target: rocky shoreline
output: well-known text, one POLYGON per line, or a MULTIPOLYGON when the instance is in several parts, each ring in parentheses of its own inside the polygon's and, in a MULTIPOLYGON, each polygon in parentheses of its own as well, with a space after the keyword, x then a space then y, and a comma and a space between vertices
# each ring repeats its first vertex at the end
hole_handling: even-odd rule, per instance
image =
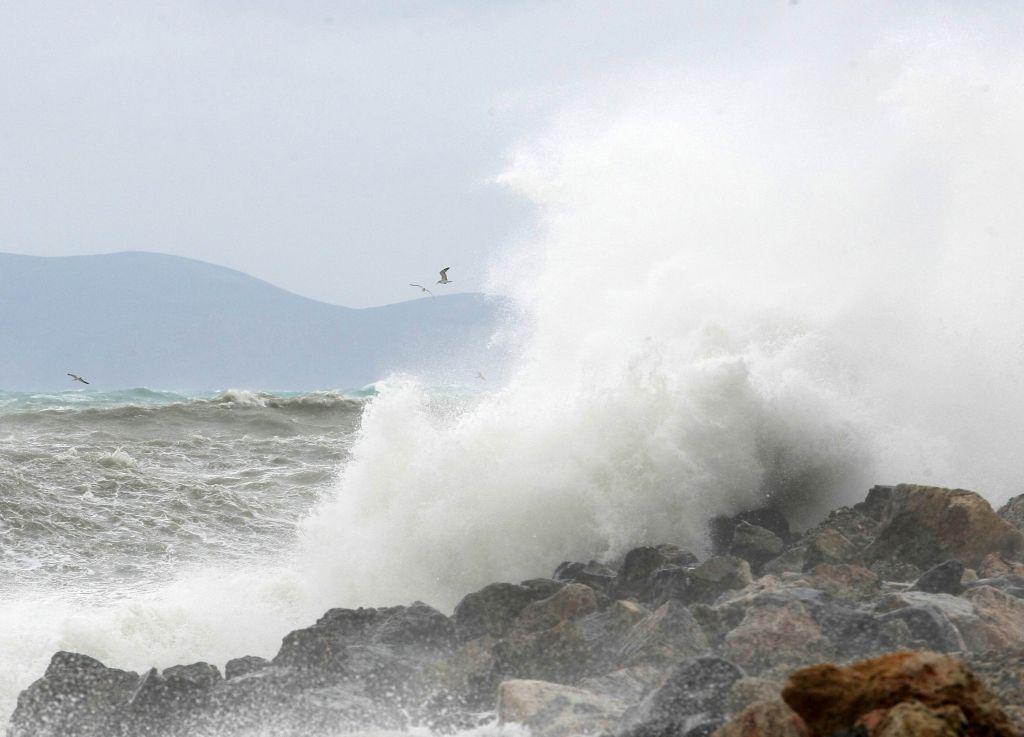
POLYGON ((21 694, 8 728, 8 737, 185 737, 324 736, 371 730, 425 729, 451 733, 491 722, 523 724, 539 737, 597 734, 621 737, 745 736, 896 737, 903 735, 1024 735, 1024 494, 997 511, 974 492, 903 484, 874 487, 860 504, 835 510, 817 526, 797 534, 779 512, 764 508, 711 522, 712 555, 704 560, 669 543, 637 547, 614 566, 593 561, 562 563, 549 578, 490 585, 463 598, 450 617, 423 603, 376 609, 331 609, 313 625, 287 634, 273 660, 250 656, 229 661, 223 669, 201 662, 138 674, 110 668, 84 654, 55 653, 45 674, 21 694))

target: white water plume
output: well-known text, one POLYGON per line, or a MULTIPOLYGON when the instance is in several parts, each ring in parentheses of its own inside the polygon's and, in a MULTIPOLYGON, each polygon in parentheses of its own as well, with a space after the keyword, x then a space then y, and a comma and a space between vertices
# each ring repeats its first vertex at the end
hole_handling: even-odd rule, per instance
POLYGON ((544 134, 518 148, 500 181, 531 200, 540 212, 539 227, 495 268, 494 288, 514 294, 532 331, 509 383, 466 411, 439 412, 414 381, 385 386, 365 416, 361 436, 335 496, 307 525, 306 547, 315 582, 339 602, 379 604, 418 598, 450 607, 463 593, 491 581, 547 575, 560 560, 617 555, 633 544, 672 541, 699 549, 708 517, 770 502, 805 524, 839 504, 856 502, 872 483, 910 481, 974 487, 995 501, 1018 489, 1024 401, 1020 377, 1023 261, 1017 242, 1024 230, 1017 183, 1024 180, 1022 54, 982 27, 952 35, 947 24, 931 21, 811 58, 788 49, 788 35, 729 59, 679 70, 647 67, 580 96, 544 134))

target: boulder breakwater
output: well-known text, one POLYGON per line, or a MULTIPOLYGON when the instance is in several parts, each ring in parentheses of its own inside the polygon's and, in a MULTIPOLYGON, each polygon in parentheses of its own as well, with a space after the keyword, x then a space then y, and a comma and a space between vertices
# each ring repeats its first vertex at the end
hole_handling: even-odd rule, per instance
POLYGON ((538 737, 593 734, 638 737, 776 735, 790 737, 1024 735, 1024 494, 995 510, 975 492, 924 486, 874 486, 861 503, 836 509, 812 528, 797 532, 776 509, 756 509, 710 522, 710 556, 703 559, 677 546, 642 540, 619 561, 565 561, 546 577, 492 584, 466 595, 449 615, 421 602, 387 608, 331 609, 312 625, 286 634, 274 658, 240 657, 223 664, 199 662, 140 673, 117 670, 81 653, 57 652, 42 677, 22 691, 8 727, 8 737, 181 737, 330 736, 381 729, 443 734, 520 724, 538 737))

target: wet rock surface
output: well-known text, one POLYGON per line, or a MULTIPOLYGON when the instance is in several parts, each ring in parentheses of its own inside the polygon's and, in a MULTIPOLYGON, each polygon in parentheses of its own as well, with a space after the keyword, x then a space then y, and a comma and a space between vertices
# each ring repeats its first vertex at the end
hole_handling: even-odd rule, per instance
POLYGON ((489 720, 527 726, 535 736, 551 737, 590 734, 623 737, 775 735, 785 736, 1012 735, 1024 727, 1024 562, 1019 524, 1024 495, 995 512, 977 493, 901 484, 871 489, 863 503, 837 509, 801 535, 775 510, 753 510, 711 521, 711 555, 703 559, 671 543, 636 546, 614 561, 563 562, 551 577, 492 584, 465 596, 450 616, 421 602, 396 607, 330 610, 309 626, 287 634, 274 658, 239 657, 219 668, 203 662, 138 673, 117 670, 85 655, 57 652, 43 676, 22 693, 9 725, 9 737, 224 737, 333 735, 345 732, 418 728, 442 733, 471 729, 489 720))

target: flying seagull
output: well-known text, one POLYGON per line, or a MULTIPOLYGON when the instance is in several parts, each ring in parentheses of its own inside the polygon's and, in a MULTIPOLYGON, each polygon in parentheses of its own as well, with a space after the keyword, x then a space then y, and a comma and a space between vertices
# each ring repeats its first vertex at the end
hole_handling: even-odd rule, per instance
POLYGON ((67 375, 72 378, 72 382, 79 382, 86 385, 91 384, 83 378, 77 375, 72 373, 68 373, 67 375))
POLYGON ((420 288, 422 292, 424 292, 433 296, 433 294, 430 290, 423 286, 418 284, 414 284, 410 283, 409 285, 411 286, 420 288))
POLYGON ((476 372, 476 377, 480 380, 486 381, 486 377, 479 371, 476 372))
POLYGON ((441 284, 447 284, 452 282, 448 278, 447 273, 450 267, 444 267, 440 272, 441 279, 436 283, 441 284))

